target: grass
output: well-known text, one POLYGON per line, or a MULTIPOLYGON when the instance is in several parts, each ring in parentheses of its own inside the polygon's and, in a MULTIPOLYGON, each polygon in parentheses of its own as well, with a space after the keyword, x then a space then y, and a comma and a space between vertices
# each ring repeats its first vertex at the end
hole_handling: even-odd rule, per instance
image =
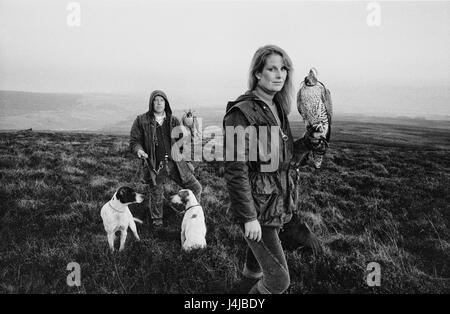
MULTIPOLYGON (((232 224, 227 213, 229 199, 224 179, 219 176, 219 163, 197 163, 196 174, 203 187, 202 202, 207 222, 207 249, 188 254, 181 251, 179 240, 181 216, 165 207, 165 227, 157 231, 150 228, 148 223, 137 226, 142 242, 136 242, 130 232, 125 252, 113 254, 109 252, 99 211, 120 185, 129 185, 148 196, 147 187, 138 180, 139 161, 128 152, 128 137, 94 134, 30 132, 26 133, 0 133, 0 221, 0 292, 7 293, 229 293, 239 278, 245 251, 245 242, 238 227, 232 224), (67 264, 74 261, 81 265, 81 287, 70 287, 66 284, 67 264)), ((286 293, 449 293, 450 289, 450 165, 448 131, 436 130, 394 128, 389 132, 396 132, 391 139, 381 136, 385 125, 355 124, 347 123, 338 126, 321 170, 305 167, 301 169, 299 214, 319 236, 324 248, 322 254, 316 256, 300 250, 286 251, 292 284, 286 293), (370 287, 366 285, 367 265, 370 261, 381 264, 381 287, 370 287), (423 145, 415 136, 424 136, 423 145), (365 131, 355 135, 352 130, 365 131)), ((130 208, 135 216, 146 221, 148 217, 147 200, 130 208)), ((172 184, 166 191, 167 196, 178 189, 172 184)), ((299 135, 300 127, 295 125, 294 132, 299 135)))

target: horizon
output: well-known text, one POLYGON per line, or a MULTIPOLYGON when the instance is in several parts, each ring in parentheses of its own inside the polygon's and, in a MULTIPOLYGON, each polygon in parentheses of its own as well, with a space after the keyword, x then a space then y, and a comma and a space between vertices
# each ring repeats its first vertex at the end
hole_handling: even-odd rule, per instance
MULTIPOLYGON (((434 120, 450 120, 450 86, 440 86, 418 87, 413 85, 407 86, 386 86, 374 85, 354 87, 344 87, 340 89, 333 89, 328 84, 327 87, 331 89, 335 116, 342 116, 391 117, 434 120), (360 103, 365 104, 365 110, 361 110, 360 103), (383 93, 378 92, 383 89, 383 93)), ((128 109, 138 112, 146 109, 151 91, 131 93, 85 92, 69 92, 65 91, 55 92, 16 90, 0 90, 1 93, 26 93, 40 95, 58 95, 77 96, 86 100, 85 107, 90 101, 92 106, 96 107, 97 98, 114 107, 125 101, 131 107, 128 109)), ((214 97, 193 97, 189 95, 174 94, 167 93, 173 110, 180 111, 196 108, 218 110, 225 108, 228 101, 232 101, 245 92, 243 89, 242 92, 230 97, 222 96, 222 99, 214 97), (214 99, 214 103, 210 103, 211 99, 214 99)), ((297 114, 296 101, 294 96, 290 115, 297 114)), ((0 104, 0 108, 11 107, 12 103, 5 105, 3 100, 0 104)), ((18 110, 22 105, 18 102, 14 104, 18 110)), ((0 115, 5 116, 6 111, 1 110, 0 115)))

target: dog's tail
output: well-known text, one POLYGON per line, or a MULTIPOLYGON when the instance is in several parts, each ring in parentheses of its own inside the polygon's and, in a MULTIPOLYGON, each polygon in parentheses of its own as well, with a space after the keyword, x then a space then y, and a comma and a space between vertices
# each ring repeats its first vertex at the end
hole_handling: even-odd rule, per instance
POLYGON ((143 224, 143 221, 137 218, 134 218, 133 216, 134 221, 139 222, 137 223, 143 224))

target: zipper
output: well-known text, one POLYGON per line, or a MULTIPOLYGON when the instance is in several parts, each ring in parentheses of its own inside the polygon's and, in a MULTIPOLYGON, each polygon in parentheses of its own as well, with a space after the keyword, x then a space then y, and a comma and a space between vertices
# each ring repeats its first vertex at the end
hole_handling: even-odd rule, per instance
MULTIPOLYGON (((274 124, 279 126, 279 130, 283 147, 282 151, 283 151, 284 156, 283 154, 282 161, 284 162, 287 156, 287 145, 286 145, 289 138, 288 137, 283 131, 283 127, 286 123, 285 124, 284 112, 282 108, 281 109, 281 120, 280 118, 281 125, 278 125, 278 124, 274 115, 272 111, 265 102, 261 101, 262 102, 264 111, 269 111, 270 113, 269 117, 272 121, 274 124)), ((277 107, 275 104, 275 108, 277 111, 277 107)))

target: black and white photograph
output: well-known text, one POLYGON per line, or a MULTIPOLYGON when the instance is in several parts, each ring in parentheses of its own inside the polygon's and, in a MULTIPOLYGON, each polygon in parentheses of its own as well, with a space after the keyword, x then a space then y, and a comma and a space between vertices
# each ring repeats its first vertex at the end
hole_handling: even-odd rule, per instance
POLYGON ((301 295, 334 294, 450 294, 450 1, 408 1, 118 0, 0 0, 0 294, 121 294, 180 295, 172 305, 176 310, 231 311, 262 311, 275 304, 268 294, 300 301, 301 295))

